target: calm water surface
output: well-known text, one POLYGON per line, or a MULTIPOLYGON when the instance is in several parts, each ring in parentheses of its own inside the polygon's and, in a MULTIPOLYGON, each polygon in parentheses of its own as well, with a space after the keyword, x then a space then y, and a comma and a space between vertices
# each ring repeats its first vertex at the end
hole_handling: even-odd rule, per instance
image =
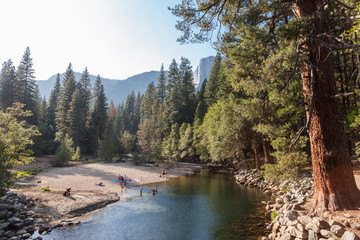
POLYGON ((100 212, 83 219, 81 224, 73 228, 55 229, 50 234, 41 236, 45 239, 89 239, 100 240, 123 239, 135 240, 152 239, 156 240, 181 239, 243 239, 258 239, 263 230, 256 226, 260 219, 264 214, 264 206, 259 202, 269 199, 256 190, 246 188, 235 183, 231 176, 222 174, 214 174, 207 172, 181 177, 158 185, 158 192, 154 197, 149 190, 156 185, 144 186, 143 197, 139 197, 139 187, 128 188, 120 201, 107 207, 100 212))

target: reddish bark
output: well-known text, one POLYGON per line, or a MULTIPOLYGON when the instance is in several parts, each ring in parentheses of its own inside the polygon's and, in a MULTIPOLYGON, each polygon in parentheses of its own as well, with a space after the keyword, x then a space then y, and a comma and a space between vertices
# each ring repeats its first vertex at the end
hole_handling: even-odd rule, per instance
POLYGON ((253 149, 254 155, 254 159, 256 167, 256 170, 260 171, 260 159, 258 151, 256 146, 254 146, 253 149))
MULTIPOLYGON (((329 98, 337 93, 333 61, 328 49, 322 45, 314 38, 308 38, 308 42, 305 47, 308 52, 308 57, 312 64, 317 67, 314 69, 313 94, 311 90, 311 64, 306 60, 301 61, 301 71, 303 86, 304 97, 308 107, 307 116, 309 119, 310 113, 309 109, 312 109, 311 119, 309 129, 309 133, 315 188, 315 211, 321 211, 327 209, 332 210, 353 209, 359 206, 360 200, 360 192, 356 185, 351 164, 350 154, 348 148, 340 113, 339 105, 336 98, 329 98), (311 98, 314 93, 313 103, 310 108, 311 98)), ((314 14, 323 3, 323 1, 302 0, 294 2, 293 9, 296 17, 313 16, 312 26, 311 30, 312 36, 327 32, 326 22, 319 18, 315 17, 314 14)), ((322 37, 323 41, 329 42, 329 39, 322 37)))
POLYGON ((265 139, 264 140, 264 136, 262 139, 262 143, 264 155, 264 162, 267 163, 274 163, 271 157, 270 152, 270 145, 269 140, 265 139))

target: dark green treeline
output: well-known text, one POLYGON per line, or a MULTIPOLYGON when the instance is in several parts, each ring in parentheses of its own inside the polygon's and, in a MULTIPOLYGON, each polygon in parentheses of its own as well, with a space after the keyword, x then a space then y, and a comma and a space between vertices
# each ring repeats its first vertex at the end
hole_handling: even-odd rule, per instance
MULTIPOLYGON (((71 159, 75 160, 82 156, 95 155, 108 162, 123 154, 133 154, 134 161, 139 162, 151 161, 165 167, 179 161, 219 163, 225 165, 263 168, 268 179, 276 181, 295 177, 297 169, 309 161, 308 138, 304 133, 294 142, 298 132, 305 123, 304 103, 299 75, 294 74, 292 81, 285 81, 294 70, 296 55, 294 40, 285 30, 278 36, 281 40, 276 47, 267 37, 267 32, 261 29, 253 28, 249 25, 243 32, 235 33, 242 37, 240 41, 233 41, 216 56, 209 76, 197 93, 193 84, 192 67, 188 59, 182 57, 178 64, 175 59, 169 64, 167 73, 161 65, 158 81, 150 83, 144 94, 132 92, 125 101, 117 106, 106 98, 100 76, 98 76, 94 86, 90 85, 90 75, 87 68, 83 72, 81 78, 77 83, 70 63, 62 80, 59 74, 49 99, 40 98, 36 85, 29 48, 27 48, 18 67, 10 60, 3 63, 0 75, 0 105, 3 111, 17 102, 24 103, 26 109, 32 112, 33 116, 27 119, 28 124, 37 126, 42 135, 35 138, 34 150, 36 154, 56 154, 56 165, 66 164, 71 159)), ((335 68, 340 92, 356 92, 359 84, 357 69, 359 64, 359 57, 356 51, 346 50, 335 55, 335 68)), ((358 131, 360 119, 358 98, 354 93, 341 99, 341 107, 346 119, 345 125, 350 142, 349 146, 355 151, 359 141, 358 131)), ((338 33, 340 29, 333 29, 338 33)))

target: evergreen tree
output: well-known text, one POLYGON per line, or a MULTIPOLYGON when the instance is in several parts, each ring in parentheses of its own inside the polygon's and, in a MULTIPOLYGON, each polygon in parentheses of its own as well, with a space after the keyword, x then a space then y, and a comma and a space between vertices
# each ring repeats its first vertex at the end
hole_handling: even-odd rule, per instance
POLYGON ((195 113, 195 122, 197 118, 198 119, 202 122, 203 119, 207 111, 208 107, 204 98, 204 94, 207 82, 207 79, 204 79, 203 83, 201 87, 200 91, 197 92, 197 107, 195 113))
POLYGON ((0 75, 0 98, 2 110, 5 111, 7 108, 12 106, 16 99, 16 94, 17 80, 15 71, 15 67, 14 67, 12 62, 10 58, 8 61, 3 63, 0 75))
MULTIPOLYGON (((351 12, 352 6, 348 6, 343 2, 332 2, 327 8, 327 2, 322 0, 314 2, 310 0, 283 2, 244 2, 240 0, 232 1, 219 0, 221 1, 184 1, 172 10, 174 14, 183 19, 177 23, 177 28, 185 33, 178 39, 183 42, 194 42, 208 40, 211 32, 220 22, 228 27, 228 31, 220 32, 222 48, 226 54, 231 53, 236 60, 236 54, 242 54, 246 48, 239 47, 247 37, 260 32, 267 33, 262 35, 267 39, 266 43, 253 43, 249 46, 254 50, 261 47, 261 51, 268 51, 272 54, 282 50, 279 43, 292 39, 290 45, 297 45, 297 54, 302 53, 305 57, 298 62, 301 75, 307 121, 301 132, 307 128, 309 135, 309 139, 312 156, 315 191, 315 208, 318 213, 327 210, 352 209, 359 207, 360 191, 357 187, 351 165, 350 153, 345 135, 343 123, 339 120, 340 113, 336 98, 337 90, 333 60, 333 50, 342 49, 343 45, 333 45, 337 36, 333 37, 327 25, 343 18, 351 19, 351 12), (239 5, 247 5, 239 11, 239 5), (193 25, 195 25, 198 31, 194 31, 193 25)), ((245 78, 254 80, 256 84, 251 87, 255 89, 260 86, 256 81, 260 76, 256 68, 252 68, 253 72, 248 72, 243 78, 236 67, 231 67, 234 83, 245 78)), ((352 28, 346 24, 352 21, 346 21, 339 27, 343 30, 352 28)), ((242 88, 241 83, 232 85, 237 91, 242 88)))
POLYGON ((160 123, 160 117, 162 113, 156 89, 153 82, 148 85, 148 86, 146 91, 141 101, 141 121, 139 125, 139 129, 137 133, 138 143, 141 148, 141 151, 150 158, 154 158, 159 159, 160 157, 161 146, 160 123))
POLYGON ((85 132, 83 132, 83 116, 79 113, 84 109, 80 108, 82 107, 82 100, 81 98, 79 89, 76 89, 72 96, 72 100, 70 104, 70 108, 67 115, 67 121, 69 125, 68 135, 73 141, 74 146, 79 146, 83 137, 84 137, 85 132))
POLYGON ((47 104, 46 97, 44 96, 41 100, 40 98, 39 107, 40 107, 39 110, 39 114, 38 121, 44 123, 46 123, 47 106, 47 104))
POLYGON ((88 150, 86 146, 90 145, 89 141, 90 135, 89 137, 90 117, 90 111, 91 95, 91 91, 92 87, 90 81, 90 76, 87 68, 85 68, 79 81, 78 84, 80 103, 78 114, 80 116, 81 122, 79 126, 79 133, 81 137, 78 143, 76 143, 75 138, 73 143, 79 144, 83 152, 85 152, 88 150))
MULTIPOLYGON (((33 64, 30 52, 30 48, 27 47, 22 58, 19 66, 17 72, 18 83, 17 90, 17 101, 21 102, 21 103, 25 104, 25 109, 33 112, 34 113, 37 111, 35 109, 37 104, 35 92, 36 88, 35 78, 34 73, 33 64)), ((36 123, 36 115, 34 114, 30 121, 34 124, 36 123)))
POLYGON ((167 160, 167 163, 174 163, 178 162, 180 158, 179 145, 179 138, 180 140, 179 131, 179 125, 176 123, 171 126, 171 131, 169 135, 164 140, 162 144, 162 153, 163 157, 167 160))
POLYGON ((222 59, 220 53, 217 53, 217 54, 213 62, 213 64, 211 68, 208 82, 207 82, 204 94, 204 97, 207 105, 210 106, 215 103, 217 99, 218 83, 219 73, 221 65, 221 61, 222 59))
POLYGON ((190 123, 183 123, 180 129, 180 134, 179 147, 180 157, 182 160, 189 161, 193 160, 195 156, 195 150, 193 142, 193 129, 190 123))
POLYGON ((133 90, 132 93, 128 95, 125 103, 125 107, 123 112, 124 130, 128 131, 132 134, 135 134, 137 130, 137 103, 135 93, 133 90))
POLYGON ((189 123, 193 122, 196 105, 195 93, 195 89, 193 81, 193 78, 192 67, 189 60, 183 57, 181 59, 181 63, 179 69, 181 85, 180 93, 182 102, 181 105, 179 112, 180 112, 181 118, 179 124, 183 122, 189 123))
POLYGON ((46 116, 47 122, 56 132, 56 124, 55 120, 56 116, 56 109, 58 104, 58 100, 61 86, 60 79, 60 74, 57 74, 57 75, 53 90, 51 91, 47 108, 47 114, 46 116))
POLYGON ((167 77, 167 82, 166 91, 167 93, 171 91, 172 91, 173 88, 178 78, 178 71, 179 73, 178 65, 175 60, 176 59, 173 59, 169 67, 169 71, 167 77))
POLYGON ((107 99, 104 92, 104 88, 102 84, 100 76, 98 75, 96 80, 95 83, 93 92, 94 102, 94 107, 91 116, 90 125, 91 123, 92 143, 92 150, 95 151, 98 149, 98 143, 103 137, 103 135, 105 131, 107 120, 107 99))
POLYGON ((157 91, 157 96, 160 103, 162 103, 164 100, 166 93, 166 78, 164 70, 164 65, 162 64, 160 69, 160 73, 158 78, 158 82, 156 87, 157 91))
POLYGON ((172 89, 172 90, 167 92, 166 95, 164 103, 164 126, 163 126, 165 131, 164 135, 169 134, 171 125, 176 124, 174 123, 180 124, 182 123, 182 119, 181 112, 183 105, 184 101, 182 100, 181 91, 181 85, 180 78, 178 77, 172 89))
POLYGON ((73 72, 71 63, 70 63, 65 73, 62 86, 59 93, 59 97, 56 112, 56 129, 57 131, 56 136, 57 140, 60 140, 65 137, 65 136, 70 130, 70 124, 68 121, 68 112, 70 109, 70 104, 72 100, 72 96, 74 92, 76 89, 76 82, 74 72, 73 72))
POLYGON ((72 160, 72 158, 75 152, 74 149, 72 139, 67 136, 65 136, 61 141, 61 143, 59 147, 57 148, 56 153, 55 159, 51 162, 53 166, 62 166, 67 165, 70 160, 72 160))
POLYGON ((151 118, 155 113, 154 112, 154 105, 157 105, 158 103, 157 93, 156 90, 155 86, 153 82, 151 82, 148 86, 146 91, 142 99, 141 104, 141 111, 140 115, 142 120, 145 119, 151 118))
POLYGON ((104 161, 109 162, 111 162, 113 157, 116 150, 116 145, 115 147, 116 142, 116 138, 110 133, 105 133, 103 139, 99 141, 99 147, 98 154, 100 158, 104 161))

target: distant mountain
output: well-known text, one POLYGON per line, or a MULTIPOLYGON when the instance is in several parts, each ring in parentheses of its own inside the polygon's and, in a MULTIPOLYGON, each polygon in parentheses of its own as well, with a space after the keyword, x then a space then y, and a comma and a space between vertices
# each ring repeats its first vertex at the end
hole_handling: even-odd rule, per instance
MULTIPOLYGON (((153 81, 156 83, 159 75, 159 71, 150 71, 135 75, 124 80, 115 80, 113 79, 101 78, 102 82, 104 86, 105 94, 109 101, 113 100, 116 105, 126 100, 126 97, 134 90, 137 95, 138 90, 140 93, 144 93, 148 85, 153 81)), ((57 75, 53 75, 47 80, 39 80, 36 82, 39 87, 40 94, 48 99, 50 93, 54 86, 56 79, 57 75)), ((75 73, 76 82, 80 80, 82 73, 76 72, 75 73)), ((91 75, 90 78, 92 86, 94 86, 96 76, 91 75)), ((59 75, 62 82, 64 76, 64 73, 59 75)))
POLYGON ((209 78, 210 71, 215 57, 214 56, 210 56, 205 58, 200 59, 200 63, 199 64, 195 70, 193 74, 194 80, 195 85, 197 90, 199 90, 204 80, 209 78))
MULTIPOLYGON (((104 86, 105 93, 109 101, 113 100, 112 101, 116 104, 118 104, 125 101, 128 95, 134 90, 136 94, 140 91, 141 94, 145 92, 147 87, 152 81, 156 84, 159 76, 160 71, 151 71, 135 75, 124 80, 117 80, 113 79, 101 78, 102 82, 104 86)), ((204 79, 208 78, 214 57, 208 57, 200 60, 200 62, 198 66, 194 72, 194 82, 197 89, 200 87, 204 79)), ((50 93, 54 86, 56 79, 56 75, 52 75, 48 80, 40 80, 36 81, 39 88, 40 94, 48 99, 50 93)), ((97 76, 90 75, 91 85, 94 85, 97 76)), ((81 77, 82 73, 75 72, 75 77, 78 82, 81 77)), ((64 72, 60 76, 61 81, 64 76, 64 72)))

